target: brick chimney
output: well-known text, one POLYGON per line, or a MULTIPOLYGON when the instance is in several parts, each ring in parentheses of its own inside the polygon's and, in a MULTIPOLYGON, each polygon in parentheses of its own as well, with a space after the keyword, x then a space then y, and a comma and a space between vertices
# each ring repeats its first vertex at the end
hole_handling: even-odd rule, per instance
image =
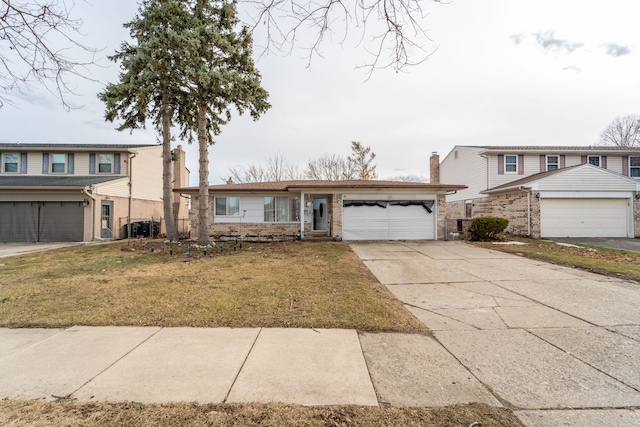
POLYGON ((439 154, 436 152, 432 152, 432 154, 430 158, 430 183, 433 184, 439 184, 440 182, 439 158, 439 154))
POLYGON ((176 149, 174 149, 172 154, 174 159, 173 164, 173 171, 172 175, 173 181, 173 188, 180 188, 188 186, 188 173, 186 167, 185 154, 186 154, 181 145, 178 145, 176 149))

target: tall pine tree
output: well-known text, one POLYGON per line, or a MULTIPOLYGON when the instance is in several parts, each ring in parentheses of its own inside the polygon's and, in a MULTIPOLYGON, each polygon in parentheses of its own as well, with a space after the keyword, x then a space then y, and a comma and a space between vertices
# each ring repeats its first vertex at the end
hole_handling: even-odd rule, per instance
POLYGON ((235 3, 224 1, 194 0, 192 11, 192 27, 188 44, 190 48, 189 66, 186 70, 186 80, 191 102, 182 104, 179 108, 177 121, 182 129, 182 135, 191 139, 196 132, 199 148, 199 182, 198 243, 207 245, 210 241, 208 225, 210 221, 208 150, 208 146, 215 143, 214 136, 220 134, 222 126, 231 119, 233 106, 240 115, 247 111, 256 121, 269 107, 267 91, 261 87, 261 76, 256 68, 252 58, 252 39, 248 29, 244 27, 236 33, 238 22, 235 3))
POLYGON ((187 37, 191 15, 187 2, 179 0, 144 0, 139 9, 139 14, 130 22, 123 25, 130 30, 134 44, 122 43, 120 50, 109 59, 121 63, 122 71, 119 76, 119 83, 110 84, 98 96, 106 105, 105 119, 111 121, 118 119, 122 120, 119 130, 144 128, 149 117, 162 136, 163 154, 163 192, 164 214, 168 240, 177 240, 177 234, 173 209, 171 138, 171 126, 179 104, 184 101, 186 94, 182 89, 184 84, 188 55, 187 37))
MULTIPOLYGON (((210 204, 208 190, 208 146, 214 143, 214 135, 220 135, 222 125, 230 121, 233 106, 241 115, 247 110, 255 120, 270 107, 267 91, 261 87, 261 77, 252 60, 252 39, 246 26, 236 33, 235 29, 238 25, 235 3, 224 1, 192 0, 144 0, 140 8, 140 15, 127 25, 137 45, 125 43, 113 59, 122 62, 122 71, 119 84, 111 84, 99 96, 107 105, 106 120, 120 118, 125 121, 118 129, 134 129, 143 126, 149 115, 157 128, 162 129, 164 169, 163 178, 170 177, 170 133, 172 123, 180 127, 182 137, 192 142, 196 133, 199 146, 199 187, 198 240, 200 244, 209 244, 210 204)), ((165 218, 173 218, 170 210, 171 190, 164 178, 165 218)))

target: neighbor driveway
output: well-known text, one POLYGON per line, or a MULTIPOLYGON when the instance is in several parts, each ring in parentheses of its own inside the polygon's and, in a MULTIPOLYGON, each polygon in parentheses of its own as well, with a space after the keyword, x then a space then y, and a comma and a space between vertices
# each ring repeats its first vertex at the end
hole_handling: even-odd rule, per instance
POLYGON ((62 243, 0 243, 0 258, 13 256, 36 252, 46 251, 48 250, 60 248, 77 244, 79 243, 60 242, 62 243))
POLYGON ((427 405, 440 392, 455 390, 474 390, 480 401, 500 403, 512 409, 526 426, 597 425, 640 425, 640 422, 640 342, 640 284, 629 282, 473 246, 463 242, 387 242, 381 243, 354 243, 350 245, 376 277, 420 320, 431 329, 433 336, 386 334, 361 334, 361 343, 379 399, 394 405, 427 405), (442 375, 441 365, 452 369, 457 364, 464 373, 441 382, 440 390, 425 390, 423 385, 442 375), (398 376, 405 382, 398 388, 398 376))

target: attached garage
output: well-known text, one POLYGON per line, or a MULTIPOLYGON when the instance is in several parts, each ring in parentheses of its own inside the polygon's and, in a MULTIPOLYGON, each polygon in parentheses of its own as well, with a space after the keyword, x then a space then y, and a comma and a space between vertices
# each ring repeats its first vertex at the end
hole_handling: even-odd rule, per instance
POLYGON ((572 198, 559 199, 549 198, 542 198, 540 201, 541 237, 628 237, 628 231, 630 227, 630 199, 618 198, 604 198, 600 199, 572 198))
POLYGON ((490 196, 484 203, 483 207, 491 215, 509 219, 509 232, 516 234, 527 234, 533 237, 553 238, 558 237, 607 237, 632 238, 640 234, 640 223, 634 213, 640 211, 640 181, 591 164, 582 164, 537 174, 482 192, 490 196))
POLYGON ((348 240, 432 240, 436 238, 436 219, 433 200, 389 201, 367 201, 345 200, 343 204, 343 239, 348 240))
POLYGON ((83 232, 84 214, 82 201, 70 202, 62 202, 48 201, 46 202, 0 202, 0 242, 44 242, 83 241, 83 232))

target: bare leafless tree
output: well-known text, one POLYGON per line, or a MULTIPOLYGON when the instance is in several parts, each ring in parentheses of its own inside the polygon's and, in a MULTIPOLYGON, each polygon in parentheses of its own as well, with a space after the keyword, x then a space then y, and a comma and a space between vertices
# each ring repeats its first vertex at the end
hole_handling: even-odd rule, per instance
POLYGON ((313 32, 312 40, 307 47, 309 64, 314 56, 321 56, 320 47, 326 38, 335 36, 341 26, 339 38, 344 42, 349 32, 355 28, 359 33, 360 41, 371 55, 372 60, 363 66, 371 74, 375 69, 392 67, 398 70, 424 62, 435 51, 426 47, 431 41, 427 34, 423 23, 426 13, 423 6, 428 1, 440 3, 441 0, 293 0, 244 0, 244 2, 255 7, 253 28, 263 26, 267 34, 267 45, 264 49, 290 50, 295 45, 300 43, 300 34, 309 30, 313 32), (366 46, 371 40, 373 48, 366 46))
POLYGON ((96 50, 78 42, 82 21, 73 17, 74 0, 0 0, 0 107, 10 101, 9 94, 14 91, 22 91, 34 84, 40 84, 59 98, 65 110, 71 108, 64 95, 74 94, 67 79, 71 75, 87 78, 87 66, 94 63, 96 50), (77 57, 78 50, 87 55, 87 60, 83 61, 77 57))
POLYGON ((229 168, 230 178, 234 183, 263 182, 293 180, 301 179, 302 175, 299 171, 296 164, 288 162, 283 154, 275 154, 266 159, 265 165, 248 165, 229 168))
POLYGON ((640 146, 640 115, 627 115, 625 116, 619 116, 600 134, 600 144, 605 145, 629 147, 632 146, 640 146))
POLYGON ((318 180, 341 180, 345 179, 350 175, 349 170, 349 163, 345 157, 337 154, 327 154, 315 159, 309 160, 305 174, 306 179, 318 180))

